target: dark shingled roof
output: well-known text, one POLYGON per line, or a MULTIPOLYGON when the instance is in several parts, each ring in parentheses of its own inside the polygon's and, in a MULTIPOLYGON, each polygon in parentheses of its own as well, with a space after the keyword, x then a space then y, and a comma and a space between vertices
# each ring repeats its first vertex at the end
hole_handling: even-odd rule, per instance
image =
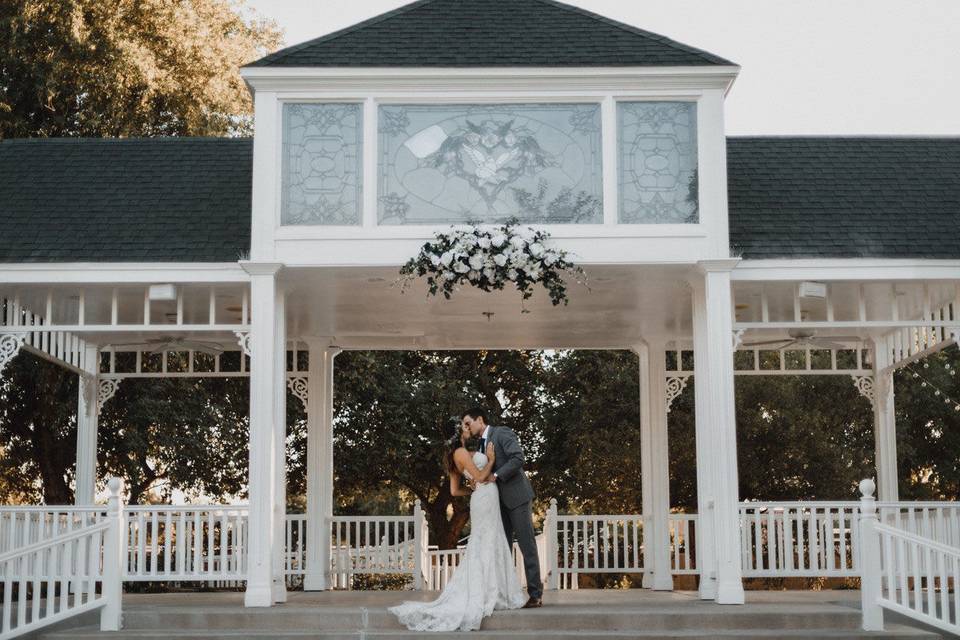
POLYGON ((445 67, 688 66, 731 65, 724 59, 666 38, 554 0, 421 0, 325 36, 283 49, 246 66, 341 67, 445 67))
POLYGON ((728 139, 728 165, 731 249, 745 258, 821 257, 960 258, 960 235, 956 231, 960 218, 960 138, 850 137, 748 137, 728 139))
MULTIPOLYGON (((250 238, 252 141, 248 138, 142 138, 138 139, 37 139, 0 141, 0 262, 232 262, 248 251, 250 238)), ((763 138, 732 138, 728 141, 730 237, 733 253, 748 258, 829 257, 960 258, 960 237, 955 231, 960 218, 960 138, 763 138)))
POLYGON ((1 140, 0 150, 0 262, 191 262, 232 262, 249 249, 252 177, 252 142, 250 138, 160 138, 118 139, 65 138, 1 140))

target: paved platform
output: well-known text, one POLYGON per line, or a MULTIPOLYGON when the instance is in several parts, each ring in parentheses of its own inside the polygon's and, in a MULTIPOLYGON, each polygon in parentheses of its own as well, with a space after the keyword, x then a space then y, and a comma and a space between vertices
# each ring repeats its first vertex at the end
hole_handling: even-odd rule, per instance
MULTIPOLYGON (((546 593, 543 609, 499 612, 485 620, 482 630, 466 635, 479 638, 577 638, 583 640, 607 640, 627 638, 852 638, 880 638, 925 639, 939 636, 892 620, 884 633, 865 633, 860 630, 859 591, 749 591, 745 606, 727 606, 701 601, 692 592, 652 592, 644 590, 583 590, 546 593)), ((43 640, 110 638, 117 640, 194 640, 318 638, 322 640, 428 638, 439 640, 465 636, 461 633, 421 634, 405 631, 385 609, 406 599, 429 600, 437 594, 409 592, 290 592, 287 602, 270 608, 244 608, 242 593, 199 593, 127 594, 124 598, 124 631, 102 634, 90 620, 78 627, 62 628, 38 635, 43 640)))

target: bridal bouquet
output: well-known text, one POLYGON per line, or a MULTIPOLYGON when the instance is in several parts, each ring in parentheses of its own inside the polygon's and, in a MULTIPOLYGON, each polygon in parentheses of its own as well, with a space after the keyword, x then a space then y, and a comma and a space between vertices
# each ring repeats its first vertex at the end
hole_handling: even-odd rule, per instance
POLYGON ((577 282, 585 284, 585 275, 582 269, 571 262, 567 252, 547 246, 548 233, 527 227, 520 227, 515 219, 498 226, 460 225, 452 227, 450 231, 436 234, 434 240, 425 244, 417 256, 406 263, 400 270, 400 281, 404 288, 413 278, 426 276, 430 295, 441 293, 448 299, 463 285, 470 285, 485 291, 502 290, 511 283, 521 292, 523 300, 530 299, 536 285, 540 284, 546 289, 554 306, 568 303, 566 284, 561 276, 565 272, 573 276, 577 282))

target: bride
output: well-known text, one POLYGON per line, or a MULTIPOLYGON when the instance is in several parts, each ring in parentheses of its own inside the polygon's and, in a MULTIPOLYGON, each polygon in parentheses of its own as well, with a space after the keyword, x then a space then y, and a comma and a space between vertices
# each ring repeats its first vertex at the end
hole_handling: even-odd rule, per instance
POLYGON ((471 535, 454 574, 438 598, 431 602, 407 602, 389 609, 409 629, 415 631, 470 631, 479 629, 484 618, 496 610, 521 608, 527 600, 515 571, 511 550, 506 538, 501 520, 498 488, 496 482, 486 482, 491 474, 495 457, 493 443, 488 444, 486 453, 478 452, 471 454, 465 445, 470 435, 468 427, 461 427, 458 434, 449 440, 445 461, 450 478, 451 492, 454 496, 468 495, 469 491, 464 488, 463 476, 472 481, 475 487, 470 499, 471 535))

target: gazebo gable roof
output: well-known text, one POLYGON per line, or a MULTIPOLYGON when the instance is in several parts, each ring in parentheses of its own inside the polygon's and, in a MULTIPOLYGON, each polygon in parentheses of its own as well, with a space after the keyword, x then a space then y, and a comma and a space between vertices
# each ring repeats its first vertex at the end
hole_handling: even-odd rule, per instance
MULTIPOLYGON (((244 138, 71 139, 0 140, 0 263, 127 262, 233 262, 250 250, 252 139, 244 138)), ((960 259, 960 237, 951 232, 960 217, 960 138, 904 138, 757 137, 728 139, 730 245, 733 254, 746 258, 905 258, 960 259)))
POLYGON ((283 49, 250 63, 246 67, 495 67, 700 66, 733 65, 720 57, 594 13, 553 0, 420 0, 336 32, 283 49))

